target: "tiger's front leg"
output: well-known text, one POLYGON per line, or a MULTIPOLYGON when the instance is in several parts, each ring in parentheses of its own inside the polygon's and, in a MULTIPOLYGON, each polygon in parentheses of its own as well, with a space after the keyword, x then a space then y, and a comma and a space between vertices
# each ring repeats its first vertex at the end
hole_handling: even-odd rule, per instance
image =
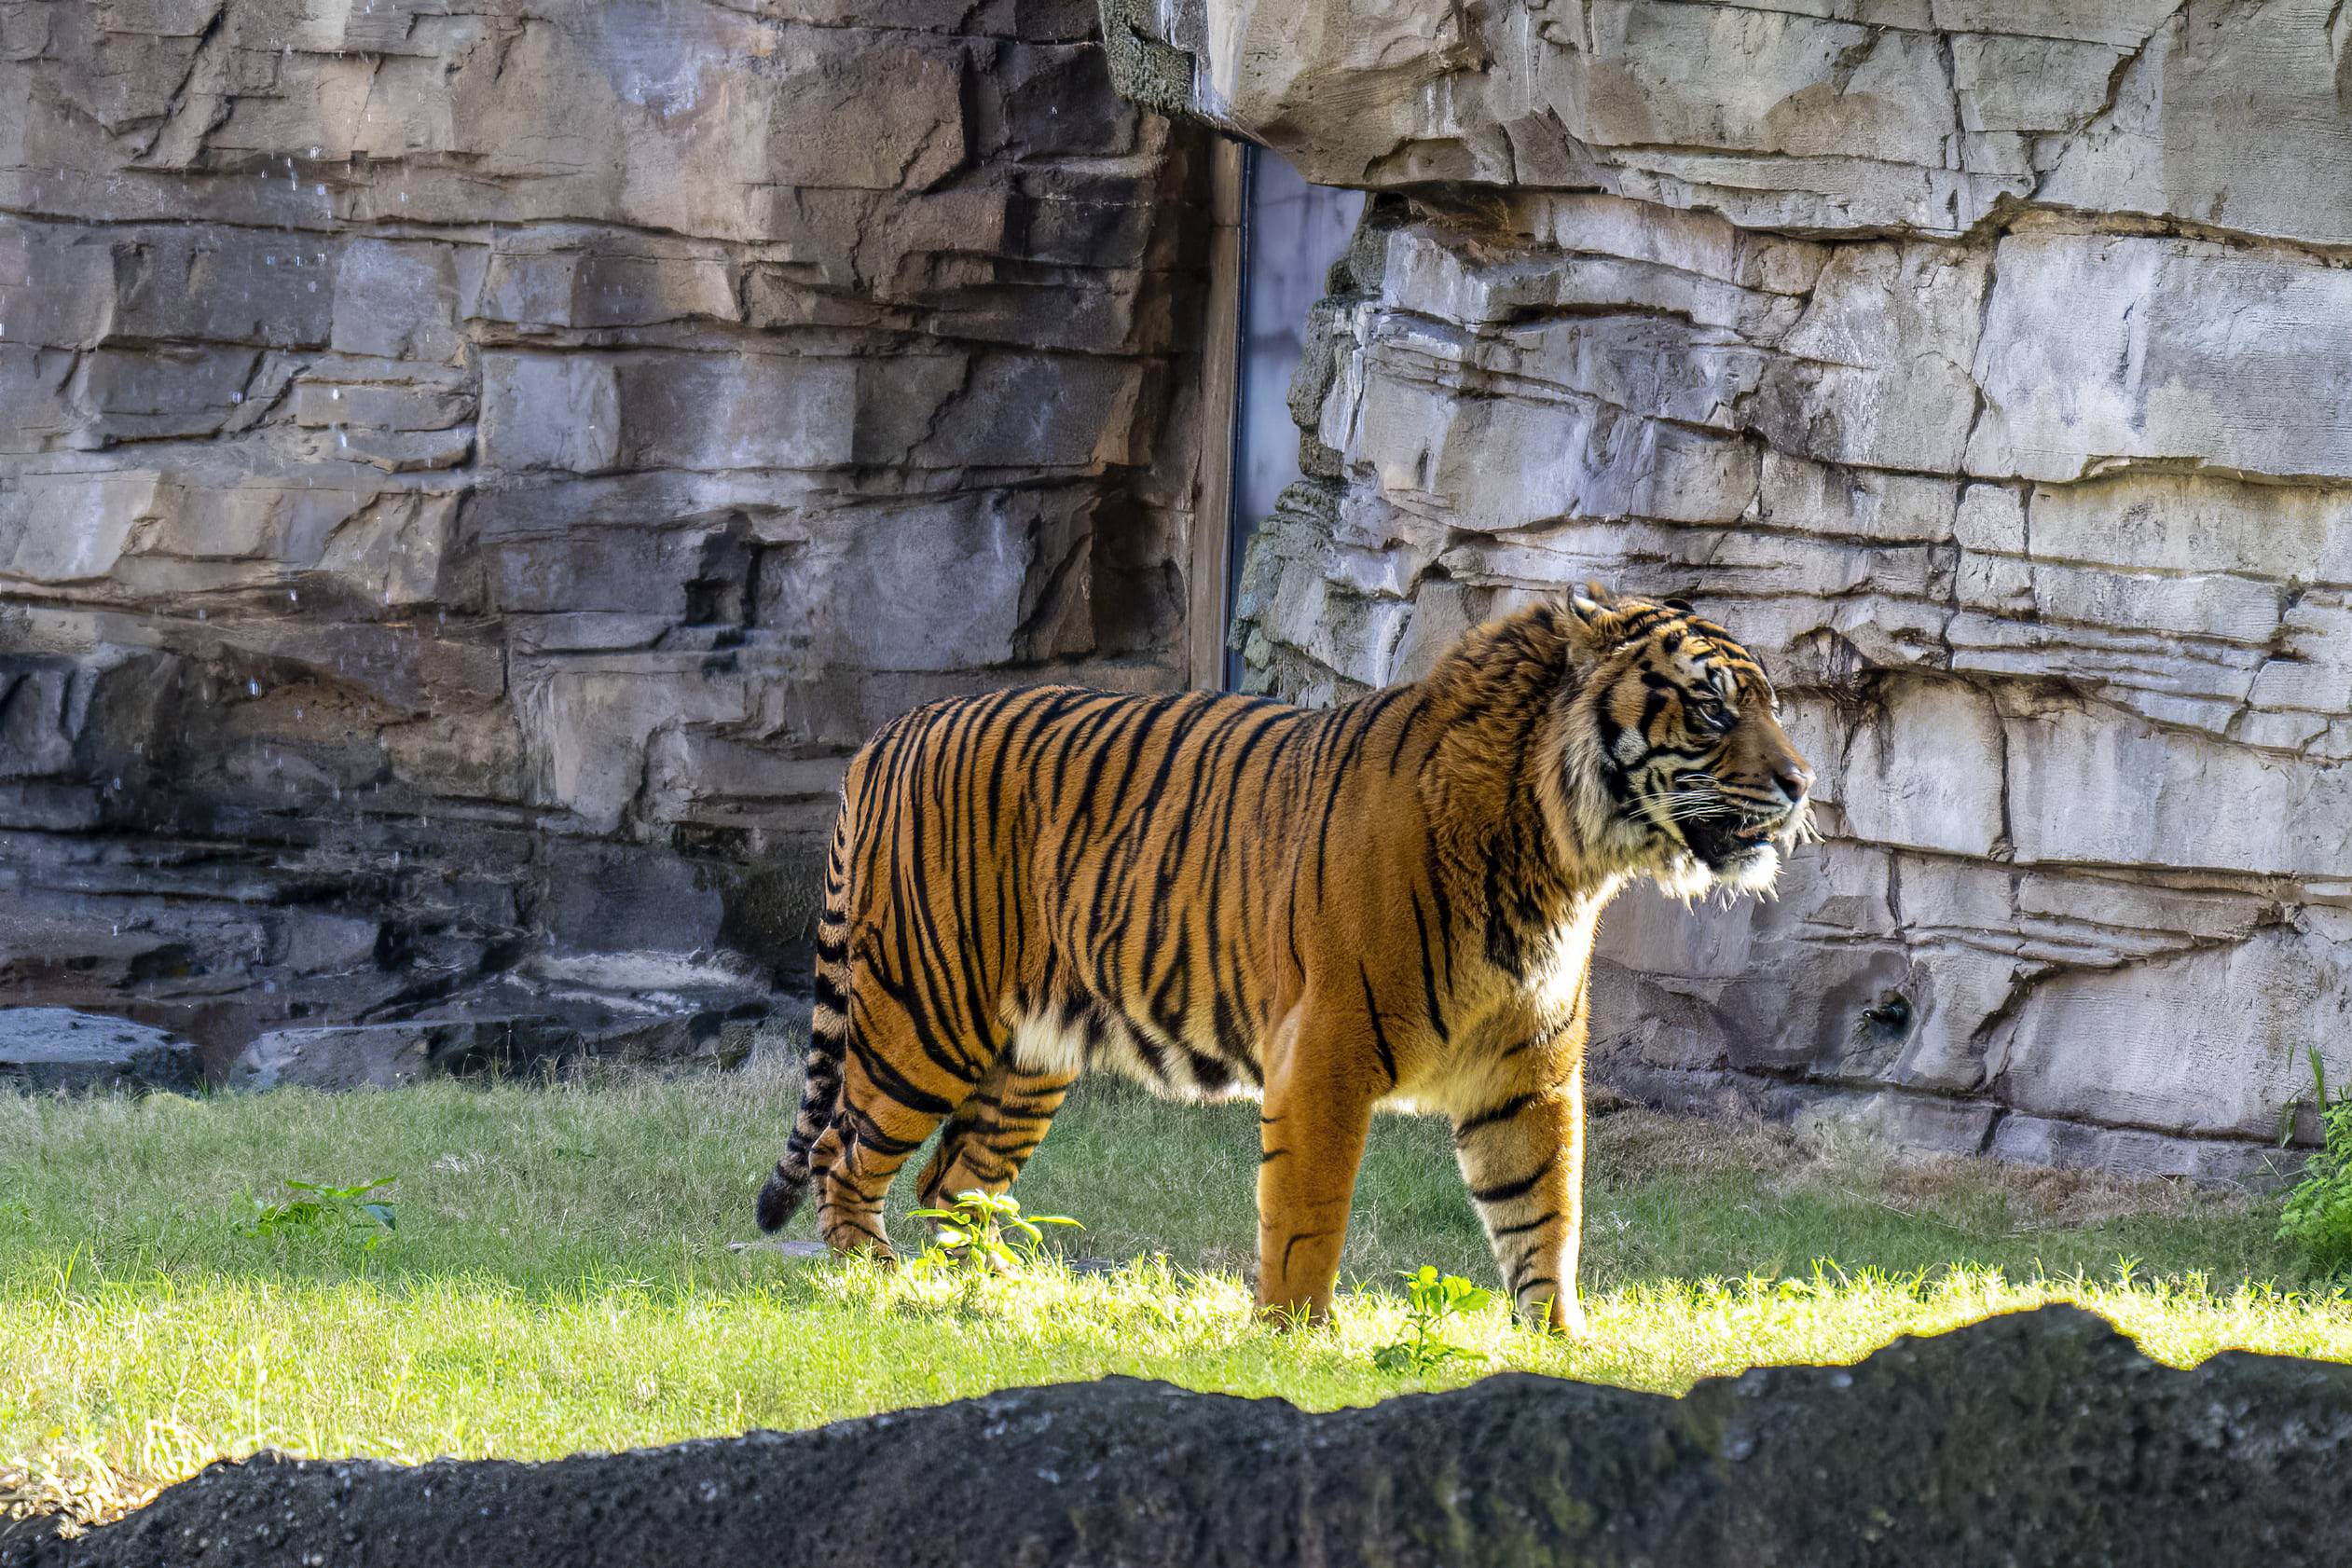
POLYGON ((1459 1163, 1488 1234, 1499 1272, 1516 1309, 1536 1327, 1579 1334, 1587 1326, 1575 1286, 1581 1229, 1584 1149, 1583 1074, 1581 1061, 1554 1085, 1528 1085, 1455 1117, 1455 1139, 1459 1163))
POLYGON ((1259 1233, 1258 1311, 1284 1326, 1302 1315, 1310 1326, 1327 1324, 1355 1183, 1378 1090, 1361 1081, 1362 1069, 1340 1045, 1304 1025, 1296 1011, 1268 1043, 1261 1121, 1261 1161, 1258 1183, 1259 1233))

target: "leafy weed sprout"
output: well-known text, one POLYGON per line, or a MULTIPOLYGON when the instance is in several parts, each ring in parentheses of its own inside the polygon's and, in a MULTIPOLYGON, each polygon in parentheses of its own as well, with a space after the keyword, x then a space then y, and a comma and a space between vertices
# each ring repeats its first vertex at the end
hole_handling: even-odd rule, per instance
MULTIPOLYGON (((2316 1048, 2309 1052, 2323 1147, 2311 1156, 2301 1180, 2288 1194, 2276 1236, 2301 1253, 2316 1274, 2338 1275, 2352 1268, 2352 1089, 2331 1097, 2320 1055, 2316 1048)), ((2282 1121, 2281 1143, 2290 1135, 2295 1105, 2291 1101, 2282 1121)))
POLYGON ((296 1195, 273 1204, 249 1193, 244 1196, 253 1212, 231 1220, 230 1231, 242 1238, 257 1238, 324 1227, 346 1231, 363 1231, 362 1250, 372 1252, 394 1232, 396 1224, 393 1207, 389 1202, 369 1199, 366 1195, 392 1184, 397 1177, 385 1176, 347 1188, 287 1178, 283 1184, 296 1195))
POLYGON ((1023 1214, 1018 1201, 1004 1193, 992 1194, 975 1188, 956 1195, 948 1207, 911 1209, 910 1216, 934 1221, 933 1242, 915 1261, 926 1270, 960 1265, 969 1270, 1010 1273, 1038 1261, 1044 1246, 1043 1226, 1081 1227, 1076 1219, 1061 1216, 1023 1214))
POLYGON ((1373 1365, 1383 1372, 1424 1374, 1455 1359, 1483 1361, 1483 1355, 1452 1342, 1444 1333, 1448 1324, 1484 1310, 1493 1299, 1493 1293, 1458 1275, 1440 1275, 1435 1266, 1424 1265, 1415 1272, 1405 1274, 1409 1303, 1404 1337, 1375 1351, 1373 1365))

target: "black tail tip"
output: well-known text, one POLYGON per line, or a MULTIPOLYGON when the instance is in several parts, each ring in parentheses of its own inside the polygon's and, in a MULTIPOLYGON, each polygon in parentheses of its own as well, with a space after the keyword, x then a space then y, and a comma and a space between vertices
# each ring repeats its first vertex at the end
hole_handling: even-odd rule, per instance
POLYGON ((779 1166, 763 1187, 757 1201, 756 1220, 762 1232, 772 1233, 781 1229, 799 1208, 805 1190, 805 1177, 794 1180, 779 1166))

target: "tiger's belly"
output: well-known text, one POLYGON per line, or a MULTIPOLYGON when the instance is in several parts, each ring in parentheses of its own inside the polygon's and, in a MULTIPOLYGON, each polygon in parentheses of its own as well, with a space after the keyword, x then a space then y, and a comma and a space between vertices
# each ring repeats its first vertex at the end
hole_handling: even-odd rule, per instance
POLYGON ((1126 1010, 1097 999, 1055 1008, 1016 1011, 1009 1051, 1022 1071, 1042 1076, 1073 1077, 1088 1071, 1115 1071, 1164 1096, 1199 1102, 1258 1097, 1262 1088, 1261 1053, 1254 1027, 1236 1020, 1178 1018, 1151 1021, 1133 1017, 1126 1010))
MULTIPOLYGON (((1263 1083, 1261 1042, 1253 1031, 1218 1031, 1215 1025, 1178 1029, 1141 1023, 1103 1003, 1086 1003, 1056 1011, 1032 1010, 1016 1013, 1009 1052, 1023 1072, 1063 1079, 1106 1070, 1131 1079, 1164 1097, 1203 1102, 1259 1098, 1263 1083)), ((1456 1049, 1424 1060, 1423 1071, 1398 1084, 1377 1103, 1383 1111, 1450 1114, 1467 1105, 1474 1108, 1502 1096, 1492 1086, 1495 1053, 1470 1044, 1488 1035, 1484 1028, 1465 1028, 1456 1049)))

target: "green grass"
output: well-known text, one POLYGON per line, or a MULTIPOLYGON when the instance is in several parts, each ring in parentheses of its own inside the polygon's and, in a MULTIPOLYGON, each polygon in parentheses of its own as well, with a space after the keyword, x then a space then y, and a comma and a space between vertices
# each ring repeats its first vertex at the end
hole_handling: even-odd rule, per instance
POLYGON ((1761 1362, 1856 1359, 1888 1340, 2054 1299, 2106 1312, 2159 1357, 2183 1365, 2232 1345, 2352 1360, 2352 1306, 2334 1294, 2294 1294, 2290 1260, 2275 1248, 2276 1204, 1960 1163, 1905 1171, 1859 1150, 1624 1110, 1595 1121, 1585 1279, 1594 1330, 1573 1343, 1515 1330, 1496 1309, 1457 1331, 1483 1355, 1413 1384, 1374 1370, 1370 1353, 1398 1334, 1397 1273, 1425 1261, 1489 1284, 1494 1276, 1440 1124, 1399 1117, 1380 1121, 1361 1180, 1336 1332, 1277 1336, 1248 1320, 1255 1107, 1169 1107, 1112 1085, 1076 1097, 1016 1191, 1029 1209, 1083 1219, 1073 1253, 1150 1260, 1105 1277, 1061 1272, 973 1285, 749 1250, 750 1197, 791 1121, 790 1075, 758 1067, 731 1077, 548 1088, 432 1086, 395 1093, 71 1101, 0 1097, 0 1497, 102 1516, 216 1457, 272 1446, 314 1454, 537 1456, 827 1420, 1031 1382, 1126 1372, 1329 1408, 1516 1367, 1667 1391, 1761 1362), (236 1234, 230 1225, 288 1176, 348 1185, 389 1175, 399 1230, 372 1252, 358 1233, 236 1234))

